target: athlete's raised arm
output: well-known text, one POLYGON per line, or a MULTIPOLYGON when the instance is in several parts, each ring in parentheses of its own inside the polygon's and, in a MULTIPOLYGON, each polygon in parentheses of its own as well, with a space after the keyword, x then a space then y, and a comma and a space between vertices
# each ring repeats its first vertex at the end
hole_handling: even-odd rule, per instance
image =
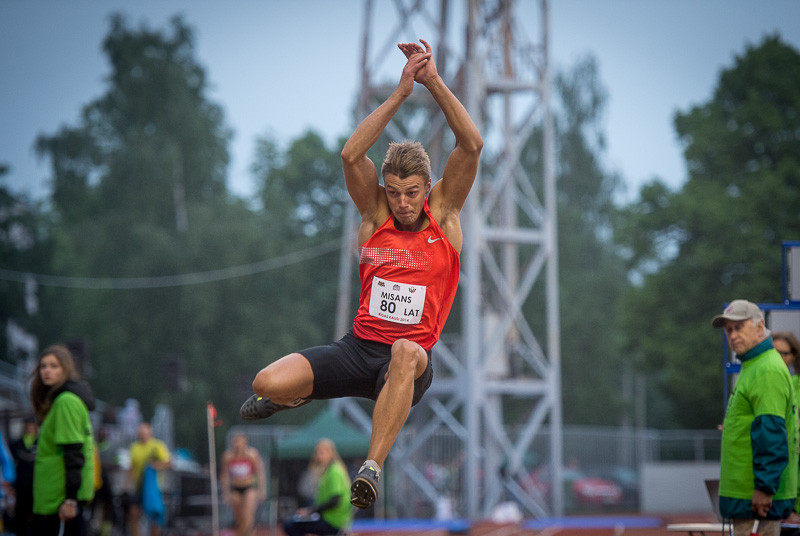
POLYGON ((403 103, 412 94, 415 75, 429 60, 430 54, 420 50, 419 53, 410 55, 403 69, 399 84, 389 98, 360 123, 345 145, 341 154, 346 185, 351 197, 363 219, 375 219, 377 212, 387 212, 384 192, 379 183, 374 164, 367 156, 367 152, 376 142, 387 125, 403 103))
POLYGON ((416 72, 415 81, 426 87, 444 114, 448 124, 455 135, 456 144, 447 161, 442 177, 431 193, 430 200, 432 205, 437 204, 440 209, 446 212, 461 210, 477 174, 479 158, 483 145, 482 137, 466 109, 450 90, 438 74, 431 47, 425 40, 419 39, 425 48, 415 43, 404 43, 397 46, 409 58, 424 52, 430 55, 430 60, 416 72))

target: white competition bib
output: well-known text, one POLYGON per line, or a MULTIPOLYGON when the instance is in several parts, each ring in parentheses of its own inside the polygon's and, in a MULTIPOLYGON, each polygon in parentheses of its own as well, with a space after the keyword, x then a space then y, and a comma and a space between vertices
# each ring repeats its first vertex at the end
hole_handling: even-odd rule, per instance
POLYGON ((404 324, 417 324, 421 321, 426 292, 426 285, 412 285, 385 280, 377 277, 373 277, 371 288, 371 294, 369 306, 369 315, 392 322, 404 324))

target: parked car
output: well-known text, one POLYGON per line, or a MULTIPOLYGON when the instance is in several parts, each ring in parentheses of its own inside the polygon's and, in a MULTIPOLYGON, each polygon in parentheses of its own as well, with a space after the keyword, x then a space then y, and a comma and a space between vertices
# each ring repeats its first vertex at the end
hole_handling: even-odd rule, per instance
POLYGON ((619 466, 605 465, 585 470, 588 474, 609 480, 617 483, 622 490, 622 504, 626 507, 633 508, 637 508, 639 503, 639 476, 636 470, 625 466, 619 466))
MULTIPOLYGON (((623 491, 620 485, 613 481, 605 478, 585 474, 579 468, 565 467, 562 471, 562 476, 565 496, 564 501, 566 510, 592 506, 618 506, 622 504, 623 496, 623 491)), ((539 467, 532 472, 528 485, 534 487, 546 500, 551 501, 552 477, 549 464, 539 467)))

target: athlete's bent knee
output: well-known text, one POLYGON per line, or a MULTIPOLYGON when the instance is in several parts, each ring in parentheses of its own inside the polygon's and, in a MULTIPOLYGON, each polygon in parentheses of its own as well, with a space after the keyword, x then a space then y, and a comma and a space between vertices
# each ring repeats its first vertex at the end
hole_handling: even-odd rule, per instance
POLYGON ((313 388, 313 372, 307 359, 299 353, 292 353, 272 363, 258 372, 252 384, 254 393, 262 397, 266 397, 277 403, 287 403, 296 399, 309 396, 313 388))
POLYGON ((399 366, 408 367, 416 371, 421 366, 424 368, 427 364, 427 355, 423 348, 418 344, 407 339, 398 339, 392 345, 392 351, 391 356, 392 366, 398 365, 399 366))
POLYGON ((266 368, 258 372, 252 384, 253 392, 259 396, 264 397, 269 397, 270 394, 274 387, 273 376, 269 370, 266 368))
POLYGON ((393 359, 396 357, 402 359, 416 359, 417 353, 421 348, 418 344, 407 339, 398 339, 392 344, 391 353, 393 359))

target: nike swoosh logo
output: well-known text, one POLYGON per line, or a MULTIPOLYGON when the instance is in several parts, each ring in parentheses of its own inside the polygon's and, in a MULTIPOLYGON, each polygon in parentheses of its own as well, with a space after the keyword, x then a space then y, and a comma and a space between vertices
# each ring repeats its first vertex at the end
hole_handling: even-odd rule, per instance
POLYGON ((428 241, 429 244, 431 244, 437 241, 442 239, 441 237, 437 238, 428 237, 427 241, 428 241))

